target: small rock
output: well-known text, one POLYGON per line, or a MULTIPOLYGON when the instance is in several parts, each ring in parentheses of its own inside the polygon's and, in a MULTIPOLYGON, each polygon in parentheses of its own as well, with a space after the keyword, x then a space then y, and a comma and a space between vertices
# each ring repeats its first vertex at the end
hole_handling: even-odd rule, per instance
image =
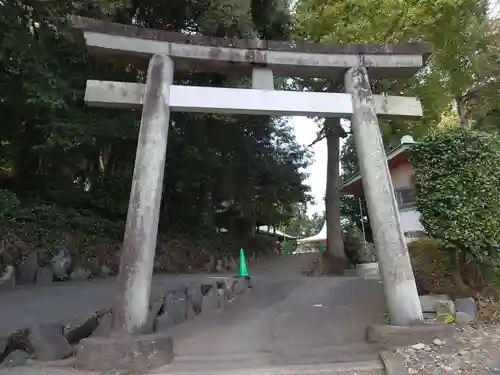
POLYGON ((449 301, 450 299, 448 296, 444 295, 421 295, 423 296, 419 296, 420 301, 423 312, 436 312, 435 307, 436 303, 438 302, 445 301, 449 301))
POLYGON ((463 325, 471 323, 475 318, 475 316, 472 316, 466 313, 459 311, 458 311, 455 316, 455 322, 458 324, 463 325))
POLYGON ((24 351, 20 350, 15 350, 13 351, 7 355, 3 362, 0 364, 0 368, 5 367, 14 367, 26 365, 28 360, 30 357, 30 355, 24 351))
POLYGON ((73 348, 63 334, 63 327, 61 324, 53 323, 51 324, 44 324, 36 325, 30 328, 30 332, 28 338, 31 345, 37 358, 42 361, 49 361, 62 359, 71 356, 73 353, 73 348))
POLYGON ((238 269, 238 265, 236 261, 233 257, 231 257, 229 258, 228 267, 230 271, 236 271, 238 269))
POLYGON ((427 346, 423 343, 419 343, 415 344, 411 347, 415 350, 422 350, 426 349, 427 346))
POLYGON ((443 346, 444 344, 444 342, 438 338, 436 338, 432 341, 434 345, 439 346, 443 346))
POLYGON ((218 308, 219 302, 219 294, 215 284, 214 284, 203 297, 202 300, 202 310, 201 308, 202 313, 210 311, 215 310, 218 308))
POLYGON ((68 278, 68 273, 72 263, 72 258, 70 252, 66 249, 61 249, 59 253, 54 256, 51 261, 55 277, 60 280, 64 280, 68 278))
POLYGON ((44 285, 52 283, 54 275, 54 274, 53 270, 49 267, 39 267, 36 276, 36 284, 40 285, 44 285))
POLYGON ((16 270, 16 281, 18 285, 22 285, 33 284, 36 279, 38 268, 38 254, 35 252, 31 252, 27 257, 27 258, 22 261, 16 270))
POLYGON ((91 275, 91 271, 83 267, 77 266, 74 270, 70 275, 70 279, 76 281, 80 281, 87 280, 91 275))
POLYGON ((456 312, 455 305, 454 301, 449 300, 447 301, 437 301, 434 306, 435 311, 439 314, 448 314, 452 316, 454 316, 456 312))
POLYGON ((202 304, 202 299, 203 295, 200 286, 188 286, 186 289, 186 296, 188 304, 190 304, 192 309, 193 309, 195 314, 199 314, 201 312, 202 304))
POLYGON ((248 287, 248 283, 246 280, 242 279, 239 279, 234 283, 233 288, 233 292, 235 295, 239 295, 244 293, 247 291, 248 287))
POLYGON ((221 273, 224 272, 223 262, 220 258, 218 261, 217 259, 216 266, 216 271, 217 273, 221 273))
POLYGON ((108 276, 112 274, 112 270, 106 265, 104 264, 100 266, 100 274, 103 276, 108 276))
POLYGON ((458 354, 461 356, 463 356, 467 355, 467 351, 463 349, 459 350, 458 354))
MULTIPOLYGON (((475 300, 471 297, 467 298, 456 299, 455 303, 457 314, 461 312, 461 319, 466 320, 467 320, 464 315, 464 314, 468 316, 469 321, 467 322, 470 322, 475 319, 475 318, 477 314, 477 306, 475 300)), ((465 323, 460 323, 463 324, 465 323)))
POLYGON ((16 282, 15 275, 15 271, 14 267, 10 265, 6 267, 4 271, 0 277, 0 289, 11 289, 15 288, 16 282))

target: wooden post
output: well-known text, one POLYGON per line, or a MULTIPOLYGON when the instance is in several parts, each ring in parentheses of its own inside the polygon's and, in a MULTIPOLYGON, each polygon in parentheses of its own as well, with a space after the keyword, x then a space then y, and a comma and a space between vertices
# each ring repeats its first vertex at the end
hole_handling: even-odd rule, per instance
POLYGON ((146 87, 130 198, 125 232, 121 255, 120 268, 118 278, 118 297, 113 314, 113 332, 118 333, 133 334, 138 332, 147 320, 159 217, 169 124, 169 100, 170 88, 173 78, 174 66, 172 60, 164 55, 154 55, 149 63, 146 87))
POLYGON ((366 196, 369 215, 383 283, 388 306, 391 324, 398 325, 410 325, 423 320, 423 316, 406 242, 401 227, 397 203, 395 199, 393 186, 389 170, 377 117, 374 98, 371 89, 367 71, 365 67, 361 66, 349 69, 345 78, 346 91, 351 94, 353 107, 352 124, 352 129, 356 146, 364 191, 366 196))

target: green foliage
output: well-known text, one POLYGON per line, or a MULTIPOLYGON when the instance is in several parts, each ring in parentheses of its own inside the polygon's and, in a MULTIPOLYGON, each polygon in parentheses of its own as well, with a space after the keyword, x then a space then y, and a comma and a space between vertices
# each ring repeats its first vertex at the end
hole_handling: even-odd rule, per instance
POLYGON ((412 161, 416 171, 416 187, 418 194, 418 208, 422 216, 421 221, 427 233, 440 241, 446 249, 458 254, 468 260, 483 264, 498 264, 500 257, 499 239, 500 235, 500 195, 498 191, 500 184, 500 143, 498 137, 469 130, 457 129, 452 131, 437 133, 429 136, 414 148, 412 161))
POLYGON ((12 218, 13 214, 20 203, 16 195, 10 191, 4 189, 0 189, 0 224, 4 225, 9 222, 12 218))
MULTIPOLYGON (((66 222, 75 228, 79 226, 90 233, 115 232, 117 222, 121 226, 126 216, 136 148, 140 112, 120 109, 103 109, 87 107, 83 100, 86 79, 135 81, 144 76, 143 66, 125 66, 89 59, 82 41, 76 41, 64 21, 66 14, 70 13, 160 29, 198 34, 234 37, 266 36, 276 39, 287 39, 291 20, 286 2, 254 0, 175 0, 167 2, 156 0, 41 1, 29 0, 23 2, 9 1, 1 4, 0 30, 6 30, 0 37, 0 115, 3 120, 0 130, 0 187, 8 188, 22 198, 22 210, 16 213, 16 221, 25 224, 40 220, 62 230, 66 222)), ((310 199, 303 170, 310 162, 310 153, 297 143, 288 124, 270 117, 214 115, 173 113, 171 119, 161 211, 161 231, 191 232, 201 230, 214 234, 216 227, 240 228, 247 234, 254 224, 280 224, 289 220, 298 201, 304 203, 310 199)), ((245 77, 236 82, 234 78, 216 74, 199 74, 192 72, 178 72, 176 84, 215 86, 236 86, 245 84, 245 77)))
POLYGON ((358 264, 361 262, 363 245, 364 245, 364 241, 362 233, 356 225, 350 225, 346 231, 344 242, 344 250, 348 258, 352 264, 358 264))

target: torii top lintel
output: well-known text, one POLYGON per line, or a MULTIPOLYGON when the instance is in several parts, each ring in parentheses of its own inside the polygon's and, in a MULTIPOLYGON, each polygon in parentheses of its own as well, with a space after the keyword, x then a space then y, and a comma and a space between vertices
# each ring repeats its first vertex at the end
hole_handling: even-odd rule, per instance
POLYGON ((428 43, 386 44, 320 44, 304 42, 290 42, 266 40, 223 38, 192 35, 175 32, 142 28, 132 25, 126 25, 70 15, 68 21, 72 27, 82 30, 89 52, 93 55, 129 61, 146 60, 154 54, 167 54, 175 61, 176 69, 187 70, 245 74, 255 67, 268 67, 277 76, 340 78, 348 68, 359 65, 360 55, 372 78, 408 78, 421 68, 432 52, 432 45, 428 43))

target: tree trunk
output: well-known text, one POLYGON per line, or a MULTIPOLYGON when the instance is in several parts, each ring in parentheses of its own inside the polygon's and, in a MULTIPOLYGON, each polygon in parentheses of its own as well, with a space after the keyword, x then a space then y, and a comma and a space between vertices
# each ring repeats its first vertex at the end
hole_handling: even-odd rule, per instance
POLYGON ((469 121, 467 117, 465 105, 465 100, 464 96, 461 94, 456 96, 455 95, 455 99, 457 107, 457 111, 460 121, 461 125, 464 129, 468 129, 469 127, 469 121))
POLYGON ((325 122, 328 153, 326 192, 326 197, 325 201, 326 205, 327 241, 327 247, 328 253, 336 257, 347 260, 344 249, 342 234, 340 223, 340 193, 339 189, 340 181, 340 137, 343 131, 340 125, 340 119, 327 119, 325 122))

